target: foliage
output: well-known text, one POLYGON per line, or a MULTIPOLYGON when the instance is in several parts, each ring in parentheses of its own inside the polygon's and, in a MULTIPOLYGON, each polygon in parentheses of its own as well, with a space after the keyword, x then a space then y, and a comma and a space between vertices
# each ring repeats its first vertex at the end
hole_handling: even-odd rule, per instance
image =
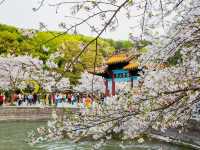
POLYGON ((0 52, 1 54, 4 53, 8 52, 12 54, 14 54, 18 52, 19 48, 18 49, 19 45, 19 41, 18 43, 19 37, 19 35, 15 33, 11 33, 7 31, 1 31, 0 34, 0 52))
MULTIPOLYGON (((102 64, 104 58, 110 54, 116 49, 130 49, 135 45, 129 41, 115 41, 111 39, 98 39, 98 51, 97 56, 95 59, 96 47, 94 43, 90 44, 85 53, 82 54, 78 62, 80 63, 74 65, 71 71, 66 71, 67 64, 71 62, 81 51, 81 48, 92 40, 92 37, 89 37, 81 35, 74 35, 66 34, 62 36, 58 36, 58 37, 46 43, 44 41, 51 39, 60 34, 59 32, 51 32, 53 31, 45 32, 40 32, 33 30, 28 30, 18 29, 14 27, 5 25, 0 25, 0 55, 7 55, 9 54, 17 56, 22 55, 30 55, 43 61, 45 69, 51 70, 53 69, 59 73, 63 73, 64 77, 69 78, 72 85, 76 85, 81 76, 81 72, 88 68, 93 68, 95 60, 97 60, 96 64, 97 66, 102 64), (57 65, 56 68, 49 68, 47 64, 48 61, 52 61, 57 65), (60 55, 52 59, 52 55, 60 55)), ((148 42, 141 41, 139 45, 140 45, 139 49, 143 52, 148 42)))
POLYGON ((125 49, 129 49, 133 47, 135 45, 130 41, 124 41, 126 40, 122 41, 124 40, 115 41, 111 39, 106 39, 106 41, 108 41, 111 45, 112 46, 116 49, 120 49, 124 48, 125 49))
MULTIPOLYGON (((53 68, 59 73, 63 73, 65 77, 68 77, 73 85, 77 84, 80 77, 81 73, 84 69, 93 67, 95 53, 95 46, 94 44, 89 47, 87 51, 81 58, 78 64, 75 65, 72 72, 66 72, 65 70, 66 64, 70 62, 75 57, 80 53, 82 46, 88 43, 91 39, 91 37, 80 35, 74 35, 66 34, 48 42, 49 43, 42 44, 48 39, 50 39, 59 34, 59 32, 40 32, 32 30, 21 30, 11 26, 4 25, 0 25, 0 54, 3 55, 8 55, 8 54, 17 56, 22 55, 30 55, 43 61, 44 65, 44 68, 51 70, 46 63, 46 62, 51 60, 51 56, 57 53, 61 54, 52 61, 57 64, 57 68, 53 68), (63 44, 65 47, 64 49, 63 44)), ((97 65, 101 65, 103 58, 113 51, 114 49, 107 41, 103 39, 98 39, 98 47, 99 51, 97 57, 97 65)))
POLYGON ((115 41, 111 39, 106 39, 106 41, 108 41, 111 45, 112 46, 117 50, 120 49, 125 49, 130 50, 134 47, 136 48, 138 52, 145 53, 149 50, 148 49, 147 46, 151 45, 151 42, 146 40, 132 41, 128 41, 124 40, 123 42, 123 40, 119 41, 115 41))

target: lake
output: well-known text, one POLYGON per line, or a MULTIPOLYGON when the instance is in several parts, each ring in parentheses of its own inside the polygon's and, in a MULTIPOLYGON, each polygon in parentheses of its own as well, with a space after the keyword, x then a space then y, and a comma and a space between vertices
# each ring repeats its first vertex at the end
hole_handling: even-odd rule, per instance
MULTIPOLYGON (((91 150, 93 145, 94 145, 94 142, 86 142, 74 143, 68 140, 57 141, 51 142, 47 142, 40 144, 39 144, 32 146, 25 142, 25 139, 27 139, 27 132, 32 131, 30 130, 35 129, 38 127, 43 126, 47 123, 43 122, 38 122, 23 121, 19 122, 0 122, 0 150, 91 150)), ((153 140, 154 141, 147 141, 141 144, 128 142, 126 144, 120 145, 118 141, 112 141, 107 144, 100 149, 103 150, 153 150, 188 150, 190 149, 179 146, 153 140)))

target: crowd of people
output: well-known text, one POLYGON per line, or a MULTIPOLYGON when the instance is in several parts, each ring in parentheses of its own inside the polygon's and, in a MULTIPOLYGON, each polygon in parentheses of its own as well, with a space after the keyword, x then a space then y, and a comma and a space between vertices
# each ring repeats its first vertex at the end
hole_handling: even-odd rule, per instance
POLYGON ((40 99, 38 94, 27 94, 15 93, 13 94, 9 97, 8 98, 5 94, 1 93, 0 94, 0 105, 12 103, 17 105, 18 106, 19 106, 25 103, 28 107, 29 104, 29 106, 33 105, 37 103, 40 103, 40 99))
MULTIPOLYGON (((45 106, 55 106, 60 107, 69 105, 76 106, 81 105, 85 107, 90 108, 92 105, 94 101, 94 97, 88 94, 70 93, 52 93, 42 94, 44 95, 33 93, 35 94, 30 93, 26 94, 19 93, 15 93, 9 98, 11 99, 10 102, 16 104, 16 106, 36 106, 40 105, 45 106)), ((8 103, 8 99, 4 94, 0 93, 0 105, 2 105, 8 103)))
POLYGON ((44 103, 45 105, 49 105, 52 106, 50 105, 62 106, 64 104, 70 104, 72 105, 83 104, 87 107, 91 107, 91 106, 94 101, 93 97, 89 95, 81 95, 78 93, 72 93, 74 94, 68 93, 69 94, 63 93, 57 93, 53 94, 46 94, 44 99, 44 103))

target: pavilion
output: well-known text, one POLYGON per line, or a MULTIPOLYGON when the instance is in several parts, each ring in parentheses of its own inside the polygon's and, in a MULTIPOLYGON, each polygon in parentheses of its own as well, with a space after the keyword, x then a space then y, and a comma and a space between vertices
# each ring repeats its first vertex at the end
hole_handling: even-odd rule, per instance
POLYGON ((135 55, 131 54, 129 55, 120 51, 116 51, 114 54, 107 59, 104 65, 99 67, 95 68, 95 72, 90 72, 96 75, 101 76, 104 78, 105 87, 105 96, 113 96, 117 93, 115 92, 120 89, 120 84, 124 84, 125 83, 129 85, 131 87, 133 87, 134 83, 134 81, 138 81, 140 79, 139 74, 138 74, 140 70, 139 68, 139 64, 137 60, 137 59, 139 55, 135 55))

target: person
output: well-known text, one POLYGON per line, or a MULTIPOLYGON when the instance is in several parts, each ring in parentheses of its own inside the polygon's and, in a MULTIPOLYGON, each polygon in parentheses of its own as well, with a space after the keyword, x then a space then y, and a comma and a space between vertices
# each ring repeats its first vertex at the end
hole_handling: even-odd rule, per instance
POLYGON ((60 92, 58 98, 58 103, 62 103, 63 96, 60 92))
POLYGON ((4 97, 1 92, 0 94, 0 106, 3 105, 4 97))
POLYGON ((82 96, 82 100, 81 103, 85 104, 85 100, 86 100, 85 96, 82 96))
POLYGON ((41 94, 36 94, 37 96, 36 100, 40 105, 40 98, 42 97, 41 94))
POLYGON ((75 93, 75 95, 73 95, 72 105, 78 102, 78 97, 75 93))
POLYGON ((92 100, 91 100, 90 96, 86 96, 88 97, 85 99, 85 104, 86 108, 90 108, 92 104, 92 100))
POLYGON ((55 101, 56 94, 53 93, 51 96, 52 104, 56 104, 55 103, 56 99, 55 101))
POLYGON ((37 94, 35 92, 33 95, 33 104, 36 104, 37 100, 37 94))
POLYGON ((78 92, 76 96, 77 102, 78 103, 82 102, 81 101, 81 97, 78 92))
POLYGON ((63 93, 62 98, 63 103, 67 103, 66 102, 67 97, 65 93, 64 95, 63 93))
POLYGON ((56 106, 58 106, 59 100, 59 94, 56 94, 55 97, 55 102, 56 106))
POLYGON ((19 106, 20 102, 19 104, 19 96, 20 95, 16 94, 16 100, 15 100, 17 105, 19 106))
POLYGON ((48 94, 48 103, 50 107, 52 103, 51 94, 48 94))
POLYGON ((12 102, 16 102, 17 100, 17 94, 16 93, 12 94, 12 98, 11 96, 12 102))
POLYGON ((29 104, 28 103, 28 95, 26 94, 24 94, 23 99, 23 103, 29 104))
POLYGON ((75 98, 73 94, 71 97, 71 104, 73 105, 75 101, 75 98))
POLYGON ((23 103, 21 102, 23 102, 22 95, 19 93, 17 96, 18 107, 19 106, 23 103))
POLYGON ((49 94, 45 94, 44 99, 44 105, 48 105, 48 100, 49 94))
POLYGON ((33 97, 32 94, 29 94, 28 97, 28 104, 32 105, 33 101, 33 97))
POLYGON ((72 98, 71 94, 68 94, 68 98, 67 96, 68 100, 68 103, 72 104, 71 103, 71 98, 72 98))

